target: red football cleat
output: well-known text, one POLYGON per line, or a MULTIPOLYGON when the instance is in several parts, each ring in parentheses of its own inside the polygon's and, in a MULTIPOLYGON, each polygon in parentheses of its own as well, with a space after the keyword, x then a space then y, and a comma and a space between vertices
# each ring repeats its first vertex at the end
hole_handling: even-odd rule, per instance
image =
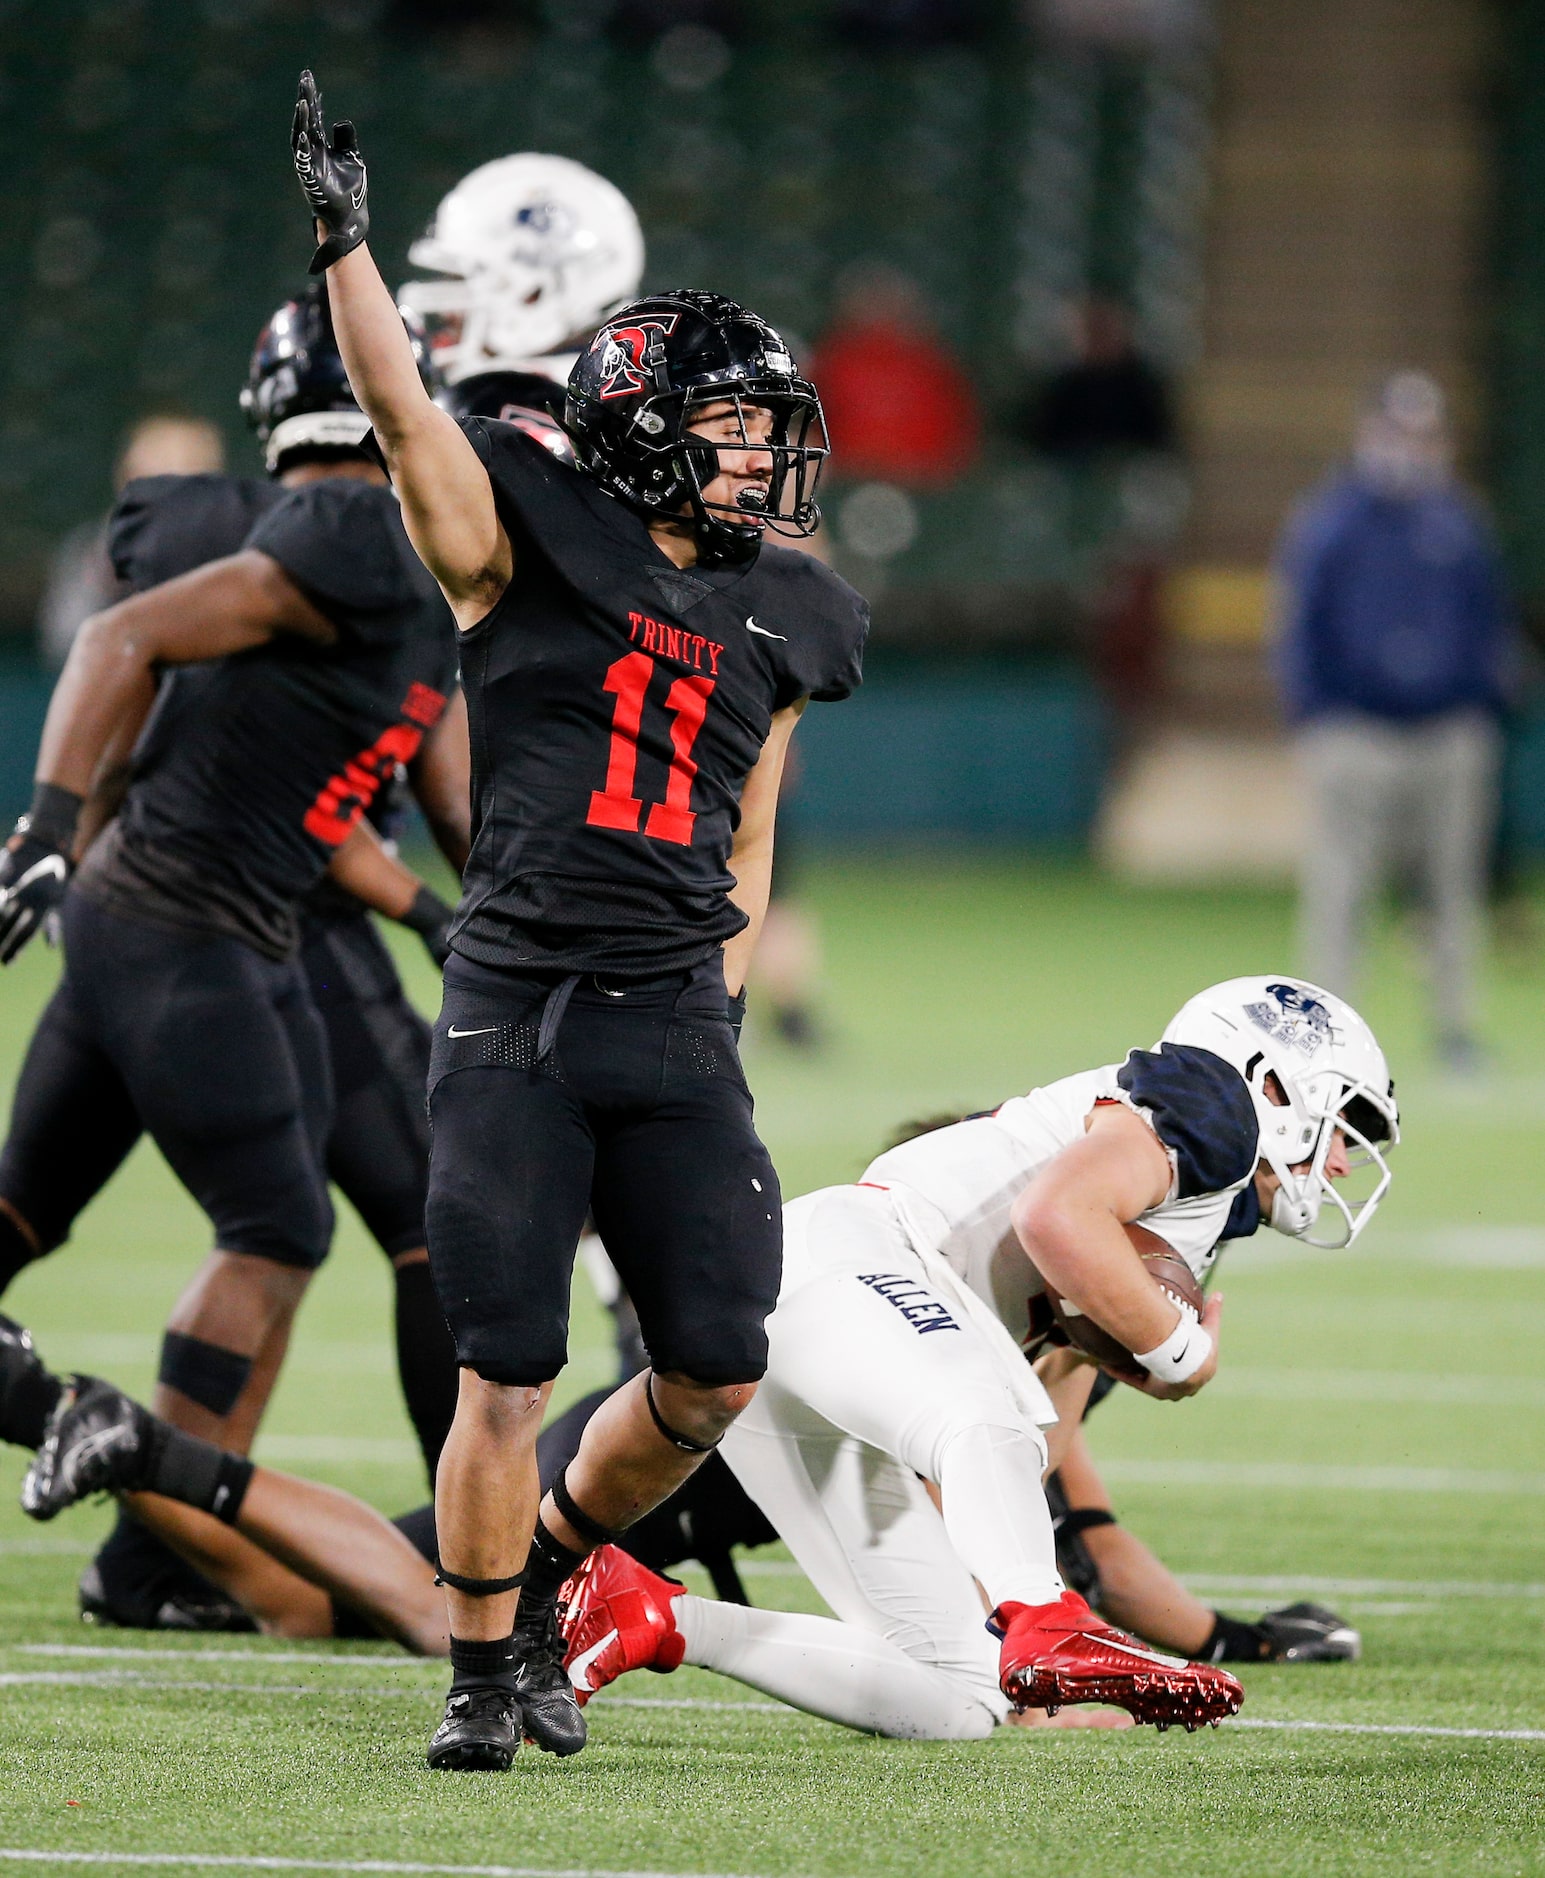
POLYGON ((560 1625, 566 1644, 564 1663, 580 1707, 601 1689, 629 1670, 647 1668, 664 1674, 681 1664, 685 1646, 671 1605, 682 1586, 651 1571, 615 1545, 604 1545, 589 1555, 559 1593, 560 1625))
POLYGON ((1139 1724, 1152 1723, 1162 1730, 1177 1722, 1189 1731, 1239 1712, 1243 1699, 1242 1685, 1224 1670, 1158 1653, 1097 1617, 1080 1595, 1067 1590, 1056 1603, 1037 1606, 1009 1603, 999 1606, 989 1621, 989 1629, 1002 1639, 1000 1686, 1018 1708, 1044 1708, 1051 1714, 1066 1703, 1108 1702, 1128 1710, 1139 1724))

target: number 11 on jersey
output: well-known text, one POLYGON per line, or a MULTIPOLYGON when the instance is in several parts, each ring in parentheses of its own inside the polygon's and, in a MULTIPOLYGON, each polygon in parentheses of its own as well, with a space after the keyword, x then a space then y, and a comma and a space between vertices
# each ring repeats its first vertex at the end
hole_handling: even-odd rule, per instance
MULTIPOLYGON (((586 825, 637 833, 645 804, 634 794, 640 729, 656 662, 645 652, 632 652, 617 660, 606 672, 603 689, 615 697, 605 788, 592 792, 586 825)), ((671 759, 665 801, 652 805, 642 830, 647 837, 690 846, 696 817, 690 806, 691 791, 698 767, 691 754, 702 727, 715 680, 697 675, 675 679, 663 704, 671 720, 671 759)))

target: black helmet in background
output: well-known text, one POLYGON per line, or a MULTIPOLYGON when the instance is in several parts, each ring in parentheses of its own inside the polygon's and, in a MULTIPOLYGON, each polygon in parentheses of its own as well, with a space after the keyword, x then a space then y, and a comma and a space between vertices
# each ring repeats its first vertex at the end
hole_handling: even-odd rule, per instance
POLYGON ((510 369, 480 373, 443 387, 435 394, 437 403, 457 419, 481 417, 514 424, 560 460, 573 465, 576 457, 570 440, 561 423, 566 390, 560 382, 539 372, 510 369))
MULTIPOLYGON (((359 454, 372 426, 355 401, 334 335, 325 282, 318 279, 277 309, 258 336, 239 403, 264 450, 267 471, 276 476, 299 459, 318 460, 359 454)), ((421 327, 414 315, 403 316, 425 386, 430 385, 430 365, 421 327)))

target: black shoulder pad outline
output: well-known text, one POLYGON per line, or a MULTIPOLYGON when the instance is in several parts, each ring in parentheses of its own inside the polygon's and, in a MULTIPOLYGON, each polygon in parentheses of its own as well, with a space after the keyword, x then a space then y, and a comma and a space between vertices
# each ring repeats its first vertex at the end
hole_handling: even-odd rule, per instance
POLYGON ((1117 1074, 1118 1084, 1134 1104, 1150 1112, 1158 1138, 1176 1153, 1178 1196, 1183 1199, 1228 1190, 1252 1173, 1259 1157, 1259 1130, 1252 1097, 1240 1072, 1215 1053, 1196 1046, 1162 1043, 1157 1052, 1133 1050, 1117 1074))

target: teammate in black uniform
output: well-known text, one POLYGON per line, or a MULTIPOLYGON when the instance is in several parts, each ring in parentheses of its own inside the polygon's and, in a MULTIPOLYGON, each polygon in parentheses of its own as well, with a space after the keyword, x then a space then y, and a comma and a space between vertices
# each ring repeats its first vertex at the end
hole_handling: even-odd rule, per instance
MULTIPOLYGON (((296 1303, 328 1244, 332 1219, 323 1158, 334 1105, 325 1034, 298 960, 301 897, 346 843, 382 784, 441 724, 454 676, 456 646, 442 599, 411 551, 386 479, 361 448, 368 426, 358 409, 284 410, 291 370, 257 387, 279 400, 262 422, 303 428, 308 458, 286 479, 297 484, 259 518, 240 551, 175 577, 87 622, 54 695, 40 748, 37 795, 0 861, 0 956, 11 957, 51 909, 61 910, 67 965, 28 1064, 46 1106, 48 1083, 98 1087, 97 1113, 116 1108, 122 1130, 86 1144, 105 1180, 123 1151, 123 1135, 143 1125, 214 1223, 216 1249, 174 1311, 163 1350, 157 1406, 169 1420, 244 1449, 272 1384, 296 1303), (145 716, 158 669, 213 661, 180 699, 180 674, 143 746, 121 810, 70 878, 80 812, 104 759, 145 716)), ((10 1233, 24 1217, 41 1244, 55 1235, 47 1191, 13 1199, 10 1233)), ((192 538, 208 531, 196 479, 186 479, 192 538)), ((227 486, 203 492, 220 506, 242 498, 227 486)), ((304 318, 294 306, 274 323, 304 318)))
POLYGON ((807 534, 823 440, 818 399, 766 324, 720 296, 685 292, 639 301, 605 323, 573 371, 565 416, 583 471, 569 470, 515 427, 480 419, 458 426, 423 393, 391 298, 362 245, 368 224, 364 169, 348 125, 327 135, 308 73, 293 126, 297 168, 318 224, 340 346, 399 492, 409 533, 458 617, 472 737, 475 832, 431 1067, 430 1259, 463 1364, 461 1398, 436 1485, 455 1677, 431 1765, 505 1768, 523 1731, 559 1753, 584 1743, 552 1611, 557 1588, 589 1549, 660 1502, 691 1472, 752 1394, 767 1358, 763 1321, 776 1296, 781 1244, 777 1179, 756 1133, 728 1019, 765 905, 778 779, 789 736, 808 698, 843 698, 857 685, 866 611, 859 597, 810 557, 762 545, 769 526, 807 534), (543 1405, 564 1360, 570 1269, 583 1216, 589 1206, 637 1305, 653 1368, 612 1397, 539 1510, 534 1451, 543 1405))

